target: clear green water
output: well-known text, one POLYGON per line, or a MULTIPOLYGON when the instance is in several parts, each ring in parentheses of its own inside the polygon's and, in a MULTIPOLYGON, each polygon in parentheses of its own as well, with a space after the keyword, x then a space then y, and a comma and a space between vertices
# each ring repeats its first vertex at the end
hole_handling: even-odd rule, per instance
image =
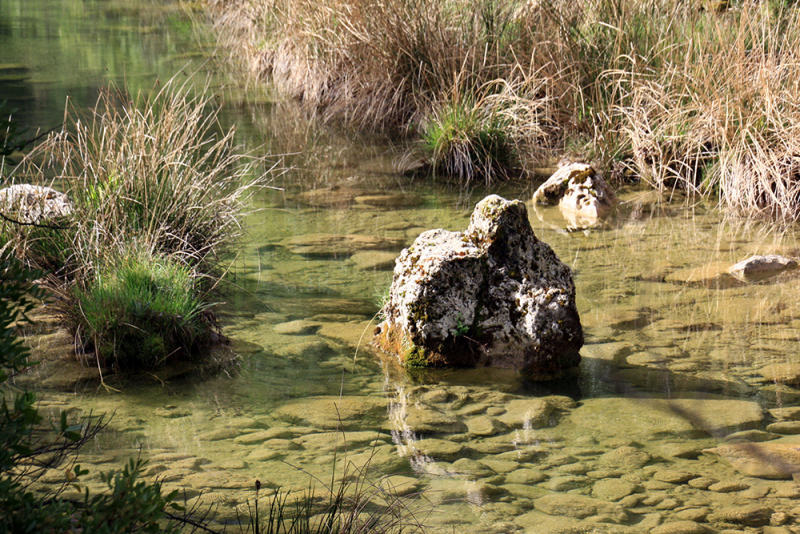
MULTIPOLYGON (((368 348, 373 316, 391 279, 391 256, 429 228, 464 229, 472 207, 487 191, 464 192, 399 175, 392 164, 404 148, 373 139, 349 139, 305 122, 290 103, 248 102, 232 90, 220 92, 225 123, 236 124, 243 144, 257 152, 284 153, 292 169, 274 179, 277 189, 259 192, 246 223, 250 236, 234 266, 220 311, 225 329, 242 361, 229 373, 164 374, 123 382, 108 380, 122 392, 108 392, 95 381, 74 381, 64 338, 44 325, 29 339, 45 362, 20 382, 42 384, 43 407, 114 415, 106 431, 82 455, 81 464, 92 464, 89 486, 98 486, 100 473, 139 453, 151 458, 151 474, 205 502, 224 502, 223 519, 252 497, 255 478, 267 489, 306 489, 310 475, 326 481, 341 470, 345 458, 359 466, 370 463, 369 476, 401 475, 394 481, 424 493, 414 506, 431 527, 486 532, 648 532, 660 523, 693 519, 716 531, 752 526, 712 515, 729 507, 766 506, 779 515, 771 520, 796 528, 795 482, 750 476, 720 456, 704 452, 738 430, 761 430, 757 437, 794 445, 799 428, 786 413, 766 410, 796 406, 800 390, 774 379, 767 366, 795 362, 800 331, 800 277, 790 274, 755 285, 735 285, 691 271, 719 262, 721 268, 757 253, 799 254, 796 232, 728 219, 703 205, 652 203, 653 194, 621 191, 621 214, 607 229, 568 233, 556 209, 528 209, 535 230, 574 271, 587 343, 579 376, 554 384, 530 383, 509 371, 450 370, 404 375, 368 348), (588 496, 593 504, 554 509, 549 496, 588 496), (728 485, 702 488, 700 477, 711 477, 728 485), (348 245, 332 246, 335 236, 353 236, 348 245)), ((0 82, 0 96, 18 108, 22 123, 34 128, 58 123, 67 94, 80 106, 90 106, 100 88, 112 81, 145 90, 183 68, 199 48, 185 19, 171 2, 0 1, 0 47, 15 66, 0 82)), ((534 185, 520 182, 496 191, 508 197, 530 199, 534 185)), ((56 484, 64 474, 56 469, 42 480, 56 484)))

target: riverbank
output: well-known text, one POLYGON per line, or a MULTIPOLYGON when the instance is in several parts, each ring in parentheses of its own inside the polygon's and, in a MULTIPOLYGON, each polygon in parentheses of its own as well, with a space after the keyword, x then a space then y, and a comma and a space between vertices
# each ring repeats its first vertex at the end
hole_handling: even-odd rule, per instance
POLYGON ((340 123, 359 130, 380 130, 419 139, 417 152, 430 171, 489 183, 564 157, 591 161, 615 180, 640 179, 659 189, 676 187, 717 199, 727 211, 748 216, 800 220, 797 150, 800 118, 797 52, 800 48, 800 9, 782 2, 591 1, 579 3, 553 1, 483 0, 477 4, 454 0, 373 3, 363 0, 327 0, 323 6, 307 0, 253 1, 210 0, 205 4, 222 46, 237 66, 255 80, 272 82, 321 121, 340 123))

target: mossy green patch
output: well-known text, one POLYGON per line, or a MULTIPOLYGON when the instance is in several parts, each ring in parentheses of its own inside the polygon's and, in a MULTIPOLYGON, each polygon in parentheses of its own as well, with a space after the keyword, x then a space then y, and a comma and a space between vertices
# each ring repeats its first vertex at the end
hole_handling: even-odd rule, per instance
POLYGON ((413 368, 417 369, 430 367, 426 356, 427 354, 426 349, 417 346, 413 346, 404 352, 403 364, 408 368, 413 368))

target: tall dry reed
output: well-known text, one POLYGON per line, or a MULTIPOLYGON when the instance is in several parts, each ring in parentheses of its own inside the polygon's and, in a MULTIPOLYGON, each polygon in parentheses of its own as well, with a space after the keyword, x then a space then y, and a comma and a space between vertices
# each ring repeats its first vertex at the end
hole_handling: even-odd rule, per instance
POLYGON ((170 82, 149 98, 134 99, 122 91, 105 90, 90 114, 68 108, 63 129, 49 136, 22 165, 15 179, 40 181, 47 176, 69 196, 74 205, 74 213, 63 228, 18 229, 28 240, 18 246, 18 254, 35 262, 43 249, 57 253, 61 265, 46 264, 42 267, 58 267, 62 275, 79 280, 92 278, 92 269, 124 254, 131 249, 144 247, 155 254, 171 256, 203 273, 214 273, 223 256, 243 234, 240 224, 247 196, 266 178, 255 175, 253 167, 234 144, 234 130, 220 130, 211 95, 189 96, 188 87, 178 87, 170 82))
POLYGON ((384 3, 367 0, 255 0, 208 0, 224 46, 256 75, 274 83, 324 120, 336 120, 354 127, 417 133, 447 116, 454 102, 492 103, 491 113, 481 109, 482 116, 530 107, 529 120, 504 122, 504 130, 519 154, 575 155, 602 166, 624 169, 657 187, 681 187, 697 193, 717 195, 724 207, 739 213, 795 220, 800 218, 797 154, 800 38, 799 8, 792 2, 737 0, 726 2, 666 0, 478 0, 390 0, 384 3), (501 87, 525 88, 508 94, 500 107, 501 87), (495 86, 498 92, 485 99, 486 88, 495 86))

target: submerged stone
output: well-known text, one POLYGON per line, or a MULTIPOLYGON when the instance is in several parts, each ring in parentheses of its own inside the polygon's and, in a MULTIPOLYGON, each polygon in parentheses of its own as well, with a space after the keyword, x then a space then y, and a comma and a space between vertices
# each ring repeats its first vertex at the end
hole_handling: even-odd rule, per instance
POLYGON ((708 532, 708 529, 704 526, 694 521, 683 520, 685 521, 676 521, 663 524, 651 530, 651 534, 703 534, 708 532))
POLYGON ((396 258, 396 253, 380 251, 366 251, 354 253, 349 260, 354 263, 357 269, 366 271, 373 270, 391 270, 394 266, 396 258))
POLYGON ((385 413, 386 407, 385 400, 364 396, 320 396, 290 401, 275 409, 272 414, 279 419, 306 424, 318 429, 331 429, 344 428, 351 431, 354 426, 365 428, 370 422, 377 423, 385 413))
POLYGON ((742 475, 768 479, 792 479, 793 475, 800 472, 800 444, 796 443, 774 442, 765 442, 761 443, 744 443, 723 445, 703 451, 710 454, 717 455, 728 460, 735 469, 742 475))
POLYGON ((753 256, 736 264, 730 268, 729 272, 734 276, 744 281, 751 282, 763 280, 777 275, 790 270, 794 270, 798 268, 798 263, 792 259, 777 255, 762 255, 758 256, 753 256))
POLYGON ((358 196, 354 199, 356 203, 379 207, 390 207, 394 208, 418 206, 425 201, 420 196, 412 194, 383 194, 379 195, 370 195, 358 196))
POLYGON ((404 245, 404 240, 399 238, 363 235, 350 235, 322 234, 308 234, 289 237, 280 242, 290 253, 311 257, 344 257, 352 255, 360 251, 389 250, 399 250, 404 245))
POLYGON ((575 288, 570 268, 562 263, 547 244, 537 239, 529 223, 525 205, 519 201, 509 201, 493 194, 476 205, 466 232, 451 232, 440 229, 423 232, 412 246, 402 252, 396 265, 384 322, 376 328, 376 344, 385 351, 398 356, 401 362, 410 367, 463 366, 486 366, 516 369, 535 379, 552 378, 579 364, 583 333, 575 302, 575 288))
POLYGON ((332 186, 334 187, 316 189, 299 193, 295 198, 298 203, 308 206, 315 207, 331 207, 347 205, 353 202, 357 196, 363 194, 363 191, 347 187, 332 186))
POLYGON ((555 516, 562 516, 576 518, 584 518, 598 514, 602 514, 610 516, 613 522, 621 522, 627 520, 627 515, 621 507, 610 502, 579 495, 554 493, 535 500, 535 505, 536 509, 548 514, 555 516))
POLYGON ((759 527, 769 524, 772 513, 772 509, 760 504, 751 504, 747 505, 723 508, 717 511, 708 516, 707 520, 712 523, 716 522, 733 523, 753 527, 759 527))
POLYGON ((800 385, 800 364, 792 362, 793 363, 780 363, 768 365, 760 369, 758 372, 763 378, 771 382, 791 385, 795 386, 800 385))

